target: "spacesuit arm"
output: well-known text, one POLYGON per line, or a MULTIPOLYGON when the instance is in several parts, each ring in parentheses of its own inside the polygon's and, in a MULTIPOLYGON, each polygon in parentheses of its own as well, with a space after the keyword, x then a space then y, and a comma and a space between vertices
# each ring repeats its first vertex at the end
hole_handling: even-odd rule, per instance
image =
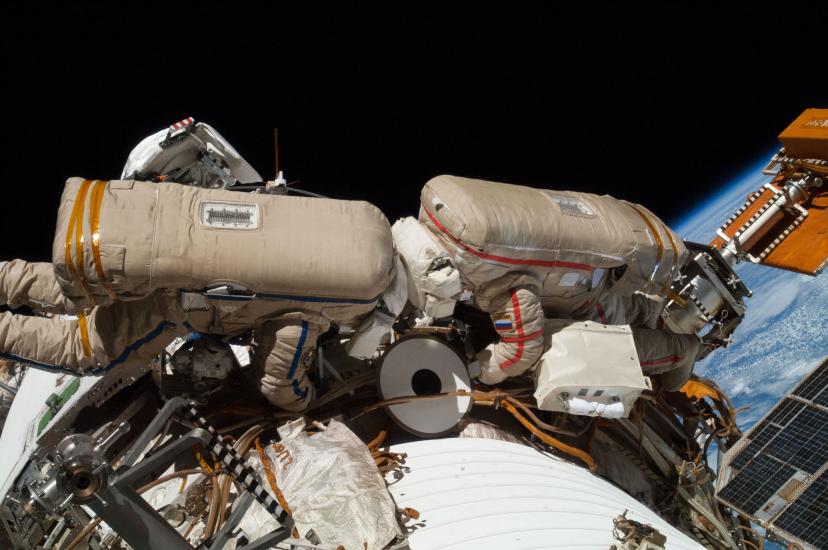
POLYGON ((510 377, 520 375, 535 364, 543 353, 543 334, 544 316, 540 297, 535 290, 527 288, 518 288, 505 293, 492 302, 495 307, 490 314, 500 340, 490 345, 478 354, 481 370, 480 380, 488 384, 496 384, 510 377))
POLYGON ((53 264, 44 262, 28 262, 17 258, 0 264, 0 304, 6 304, 13 309, 26 306, 37 312, 60 314, 74 312, 74 306, 62 293, 54 273, 53 264))
POLYGON ((97 374, 114 367, 134 362, 145 364, 179 334, 187 334, 180 324, 170 320, 171 312, 167 302, 159 292, 143 300, 131 302, 118 302, 110 306, 97 308, 88 316, 80 315, 76 318, 46 317, 18 315, 7 312, 0 313, 0 357, 45 370, 60 371, 76 374, 97 374))

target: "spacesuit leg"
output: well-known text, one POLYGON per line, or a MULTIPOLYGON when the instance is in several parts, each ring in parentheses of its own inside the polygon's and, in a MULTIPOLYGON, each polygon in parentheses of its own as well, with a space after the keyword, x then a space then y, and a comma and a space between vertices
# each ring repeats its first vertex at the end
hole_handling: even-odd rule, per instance
POLYGON ((518 288, 507 293, 492 302, 493 310, 491 317, 500 339, 497 343, 491 344, 478 354, 481 370, 480 380, 487 384, 496 384, 509 377, 519 375, 534 365, 543 353, 543 336, 544 316, 541 301, 538 293, 527 288, 518 288))
POLYGON ((4 262, 0 262, 0 305, 7 305, 13 309, 26 306, 37 312, 54 313, 65 313, 74 311, 74 306, 62 293, 54 274, 53 264, 44 262, 29 262, 17 259, 4 262))
POLYGON ((256 331, 261 334, 257 354, 264 363, 264 375, 261 381, 261 393, 274 405, 289 411, 300 411, 306 409, 315 396, 314 388, 306 374, 305 353, 314 348, 320 331, 320 326, 314 322, 299 318, 287 318, 273 321, 265 325, 261 331, 256 331))
POLYGON ((579 320, 587 320, 608 325, 629 325, 635 327, 657 328, 664 302, 658 297, 636 292, 629 296, 619 295, 610 288, 600 294, 599 298, 590 300, 572 312, 572 318, 579 320))
POLYGON ((161 351, 176 336, 187 332, 170 319, 172 311, 160 292, 140 301, 128 302, 117 302, 109 306, 97 308, 88 316, 80 315, 76 318, 45 317, 18 315, 7 312, 0 313, 0 357, 16 361, 37 368, 81 374, 96 374, 129 362, 147 362, 161 351))
POLYGON ((677 334, 664 330, 640 328, 633 328, 633 336, 643 373, 649 376, 657 375, 662 388, 668 391, 677 391, 689 378, 701 345, 700 339, 695 335, 677 334))
POLYGON ((645 327, 650 329, 654 329, 658 327, 661 314, 664 308, 665 303, 660 297, 645 294, 638 292, 634 292, 631 296, 623 298, 625 317, 624 323, 636 327, 645 327))

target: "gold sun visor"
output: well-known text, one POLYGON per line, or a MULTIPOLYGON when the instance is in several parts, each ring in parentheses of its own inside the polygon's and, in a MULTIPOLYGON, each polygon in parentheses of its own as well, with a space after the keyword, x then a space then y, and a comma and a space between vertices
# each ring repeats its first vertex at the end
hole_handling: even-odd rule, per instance
POLYGON ((828 257, 828 163, 828 109, 807 109, 779 137, 785 146, 771 161, 764 172, 774 179, 747 197, 746 201, 717 232, 718 236, 711 244, 726 254, 730 253, 742 259, 778 268, 811 275, 817 274, 824 266, 828 257))

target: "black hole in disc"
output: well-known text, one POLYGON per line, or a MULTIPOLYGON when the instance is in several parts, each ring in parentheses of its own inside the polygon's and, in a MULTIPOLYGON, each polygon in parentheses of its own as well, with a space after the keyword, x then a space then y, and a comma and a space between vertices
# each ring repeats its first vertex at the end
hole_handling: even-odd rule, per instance
POLYGON ((74 483, 77 488, 82 490, 86 489, 90 486, 91 482, 90 478, 85 475, 79 475, 74 478, 74 483))
POLYGON ((440 379, 438 375, 434 371, 426 369, 417 370, 412 377, 412 387, 416 395, 425 395, 441 393, 442 387, 440 379))

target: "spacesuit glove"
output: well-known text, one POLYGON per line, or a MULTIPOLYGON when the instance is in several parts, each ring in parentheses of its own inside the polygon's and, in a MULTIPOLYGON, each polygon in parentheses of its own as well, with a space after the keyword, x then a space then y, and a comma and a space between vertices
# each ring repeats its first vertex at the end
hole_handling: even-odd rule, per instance
POLYGON ((509 376, 505 371, 498 366, 496 362, 492 361, 492 356, 494 344, 490 344, 487 348, 478 353, 478 358, 480 365, 481 372, 479 377, 480 381, 488 385, 496 385, 506 380, 509 376))

